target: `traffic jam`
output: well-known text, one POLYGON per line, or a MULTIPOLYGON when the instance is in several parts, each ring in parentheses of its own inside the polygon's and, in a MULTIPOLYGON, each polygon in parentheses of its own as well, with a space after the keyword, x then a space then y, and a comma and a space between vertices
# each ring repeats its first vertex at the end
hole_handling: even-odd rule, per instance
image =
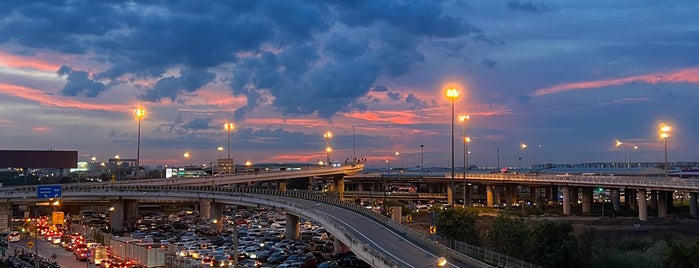
MULTIPOLYGON (((162 211, 154 211, 147 215, 137 216, 120 236, 109 233, 109 213, 83 213, 63 218, 62 215, 43 216, 36 219, 27 219, 23 229, 26 233, 16 232, 17 236, 8 241, 18 241, 22 235, 30 239, 34 232, 54 250, 62 249, 73 254, 74 259, 71 264, 61 260, 57 263, 55 259, 56 253, 42 252, 41 255, 51 254, 52 259, 41 257, 47 261, 47 268, 59 264, 64 267, 75 267, 77 262, 86 262, 89 267, 169 267, 178 268, 201 267, 276 267, 283 268, 306 267, 372 267, 349 252, 333 254, 335 248, 333 236, 324 228, 311 220, 301 219, 299 240, 293 240, 285 238, 286 220, 285 212, 260 208, 240 208, 225 210, 220 232, 216 230, 218 226, 216 220, 202 219, 195 210, 183 210, 167 214, 162 211), (60 222, 51 218, 58 217, 60 222)), ((26 261, 26 266, 19 265, 11 267, 35 267, 26 261)))

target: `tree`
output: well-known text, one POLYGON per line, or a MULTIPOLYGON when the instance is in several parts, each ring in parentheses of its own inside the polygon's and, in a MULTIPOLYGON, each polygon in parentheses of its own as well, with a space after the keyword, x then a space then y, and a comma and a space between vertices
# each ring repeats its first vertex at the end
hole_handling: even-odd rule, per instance
POLYGON ((663 267, 673 268, 690 267, 699 267, 699 240, 692 246, 686 246, 676 241, 671 240, 670 238, 666 238, 666 242, 668 246, 667 252, 664 257, 663 263, 663 267))
POLYGON ((518 258, 524 258, 524 244, 528 237, 529 229, 528 225, 522 220, 518 218, 512 218, 505 214, 501 214, 493 220, 488 229, 485 230, 484 240, 486 247, 501 253, 518 258))
POLYGON ((451 208, 440 211, 434 221, 438 234, 439 234, 450 239, 461 241, 471 244, 477 245, 480 244, 478 233, 475 227, 478 216, 477 211, 470 211, 460 207, 458 208, 451 208))
POLYGON ((570 223, 563 223, 548 221, 533 222, 529 232, 528 237, 524 244, 524 253, 529 261, 548 267, 578 267, 580 263, 580 255, 576 254, 578 247, 578 242, 575 236, 572 235, 573 228, 570 223))

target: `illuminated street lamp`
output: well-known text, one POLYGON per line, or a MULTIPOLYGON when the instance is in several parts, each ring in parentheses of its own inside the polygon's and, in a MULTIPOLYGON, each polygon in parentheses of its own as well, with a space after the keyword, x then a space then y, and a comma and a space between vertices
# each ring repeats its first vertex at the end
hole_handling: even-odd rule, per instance
POLYGON ((463 129, 463 164, 464 168, 463 173, 463 202, 464 208, 466 205, 466 193, 467 189, 466 174, 468 170, 469 164, 468 157, 469 159, 468 143, 470 143, 470 139, 467 135, 467 123, 470 118, 470 115, 460 115, 458 120, 462 123, 463 129))
POLYGON ((228 172, 226 173, 231 173, 231 168, 233 168, 233 172, 232 173, 235 174, 235 170, 233 161, 231 161, 231 155, 230 157, 231 152, 230 147, 230 132, 235 129, 235 125, 232 123, 224 123, 224 128, 227 132, 227 161, 226 161, 229 166, 228 167, 228 172))
POLYGON ((186 170, 187 164, 187 160, 190 156, 189 152, 185 152, 183 155, 184 159, 184 166, 186 170))
POLYGON ((630 168, 630 151, 633 150, 637 150, 638 148, 639 147, 634 145, 632 146, 630 145, 622 142, 618 140, 616 140, 615 143, 615 147, 619 147, 622 146, 624 147, 625 155, 625 159, 627 163, 627 168, 630 168))
POLYGON ((136 173, 137 177, 139 177, 138 172, 139 174, 140 168, 140 140, 141 124, 141 120, 144 116, 145 118, 146 113, 145 109, 139 107, 135 110, 135 114, 138 122, 137 141, 137 148, 136 169, 136 173))
POLYGON ((452 194, 448 201, 450 205, 454 206, 453 193, 455 185, 455 172, 454 149, 454 105, 455 99, 459 97, 460 93, 459 89, 453 88, 447 88, 445 93, 447 98, 451 99, 451 186, 452 194))
POLYGON ((333 150, 330 147, 330 140, 333 136, 332 132, 328 131, 326 132, 325 132, 323 136, 326 142, 326 164, 330 165, 329 153, 333 150))
MULTIPOLYGON (((402 172, 405 172, 405 164, 404 157, 402 157, 401 160, 402 168, 401 166, 402 172)), ((395 152, 395 155, 397 158, 400 157, 401 153, 400 155, 400 152, 395 152)))
POLYGON ((665 175, 667 178, 668 174, 668 155, 667 138, 669 138, 672 127, 664 123, 662 123, 659 127, 659 135, 662 140, 663 138, 664 144, 664 163, 665 175))
POLYGON ((327 161, 326 163, 327 165, 331 165, 331 163, 329 159, 330 157, 330 153, 332 152, 332 148, 330 147, 326 147, 326 157, 327 161))
POLYGON ((421 151, 421 162, 420 167, 421 173, 424 173, 424 144, 422 144, 420 145, 421 151))
MULTIPOLYGON (((528 147, 528 145, 524 143, 522 143, 520 144, 520 148, 522 151, 526 151, 528 147)), ((522 157, 519 157, 519 166, 520 170, 522 168, 521 165, 521 161, 522 157)))

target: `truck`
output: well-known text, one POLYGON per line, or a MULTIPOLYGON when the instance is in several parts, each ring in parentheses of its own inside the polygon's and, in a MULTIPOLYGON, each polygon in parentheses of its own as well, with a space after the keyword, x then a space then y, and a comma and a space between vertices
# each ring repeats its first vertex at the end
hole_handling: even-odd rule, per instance
POLYGON ((151 243, 143 242, 139 239, 128 237, 111 237, 109 243, 112 254, 123 259, 132 261, 141 267, 165 267, 165 252, 158 243, 151 243))
POLYGON ((156 243, 135 243, 132 248, 131 257, 136 263, 144 267, 165 267, 165 253, 164 249, 160 247, 160 244, 156 243))
POLYGON ((89 257, 88 258, 88 262, 93 264, 100 265, 104 260, 108 258, 108 251, 107 247, 103 246, 99 245, 101 246, 96 246, 91 249, 91 253, 89 257))
POLYGON ((53 213, 52 211, 51 224, 53 226, 57 226, 57 224, 63 225, 64 223, 64 216, 65 218, 64 212, 60 211, 54 211, 53 213))

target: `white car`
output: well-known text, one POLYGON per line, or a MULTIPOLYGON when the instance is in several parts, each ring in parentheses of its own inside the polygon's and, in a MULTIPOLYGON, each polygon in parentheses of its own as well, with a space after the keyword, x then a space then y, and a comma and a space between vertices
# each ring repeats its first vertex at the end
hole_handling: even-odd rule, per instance
POLYGON ((21 234, 18 232, 11 232, 7 237, 8 242, 12 243, 13 242, 19 242, 21 239, 21 234))

